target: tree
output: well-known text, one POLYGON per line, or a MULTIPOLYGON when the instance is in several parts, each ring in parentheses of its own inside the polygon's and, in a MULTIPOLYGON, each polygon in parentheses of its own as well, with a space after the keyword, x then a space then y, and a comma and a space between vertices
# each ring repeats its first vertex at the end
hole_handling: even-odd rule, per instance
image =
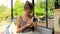
POLYGON ((46 13, 45 10, 46 5, 45 2, 40 1, 42 0, 37 0, 35 4, 35 13, 37 16, 37 17, 41 16, 41 14, 47 15, 44 13, 46 13))
MULTIPOLYGON (((35 5, 35 14, 38 13, 39 15, 43 13, 46 17, 46 0, 37 0, 36 4, 35 5)), ((55 12, 53 11, 55 6, 54 3, 55 5, 55 0, 48 0, 48 16, 53 16, 51 15, 55 12)))
POLYGON ((23 14, 23 4, 19 1, 21 0, 16 0, 14 7, 14 15, 13 13, 14 17, 17 17, 23 14))
POLYGON ((3 5, 1 5, 0 8, 0 22, 2 22, 2 21, 7 19, 8 16, 10 19, 11 15, 11 11, 10 8, 6 7, 3 5))

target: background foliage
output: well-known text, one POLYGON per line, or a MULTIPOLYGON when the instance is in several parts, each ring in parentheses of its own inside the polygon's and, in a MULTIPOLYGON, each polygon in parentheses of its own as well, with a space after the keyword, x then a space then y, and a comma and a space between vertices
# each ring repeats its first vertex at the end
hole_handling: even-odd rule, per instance
MULTIPOLYGON (((46 10, 45 12, 46 6, 46 0, 45 1, 39 0, 37 0, 35 4, 34 9, 35 13, 34 13, 37 17, 41 16, 42 13, 45 17, 46 15, 46 10)), ((13 14, 14 18, 17 18, 18 16, 23 14, 24 12, 24 3, 20 3, 22 2, 20 0, 16 0, 16 2, 14 4, 13 10, 13 14)), ((11 18, 11 9, 10 8, 3 6, 5 5, 0 5, 0 23, 2 20, 6 20, 7 18, 11 18)), ((53 15, 55 6, 55 0, 48 0, 48 14, 49 16, 53 16, 54 14, 53 15)))

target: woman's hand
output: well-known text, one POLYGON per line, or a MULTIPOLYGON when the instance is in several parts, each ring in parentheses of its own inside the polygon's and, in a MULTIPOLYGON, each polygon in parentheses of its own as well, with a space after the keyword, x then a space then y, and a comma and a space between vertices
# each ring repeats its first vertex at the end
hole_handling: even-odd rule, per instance
POLYGON ((34 28, 35 31, 37 27, 37 24, 34 22, 33 21, 32 25, 34 28))
POLYGON ((26 25, 27 27, 31 26, 32 22, 30 21, 28 21, 26 25))

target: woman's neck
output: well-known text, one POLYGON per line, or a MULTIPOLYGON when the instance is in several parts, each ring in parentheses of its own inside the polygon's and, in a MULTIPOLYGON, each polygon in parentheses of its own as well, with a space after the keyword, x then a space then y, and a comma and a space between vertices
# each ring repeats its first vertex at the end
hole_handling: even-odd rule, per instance
POLYGON ((29 17, 30 15, 26 13, 25 12, 23 16, 25 16, 29 17))

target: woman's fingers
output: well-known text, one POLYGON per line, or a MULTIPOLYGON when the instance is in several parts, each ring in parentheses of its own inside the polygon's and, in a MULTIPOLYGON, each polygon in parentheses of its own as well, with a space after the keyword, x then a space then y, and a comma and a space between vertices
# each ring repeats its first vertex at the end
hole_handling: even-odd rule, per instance
POLYGON ((28 21, 26 25, 29 27, 31 25, 30 21, 29 23, 28 21))

